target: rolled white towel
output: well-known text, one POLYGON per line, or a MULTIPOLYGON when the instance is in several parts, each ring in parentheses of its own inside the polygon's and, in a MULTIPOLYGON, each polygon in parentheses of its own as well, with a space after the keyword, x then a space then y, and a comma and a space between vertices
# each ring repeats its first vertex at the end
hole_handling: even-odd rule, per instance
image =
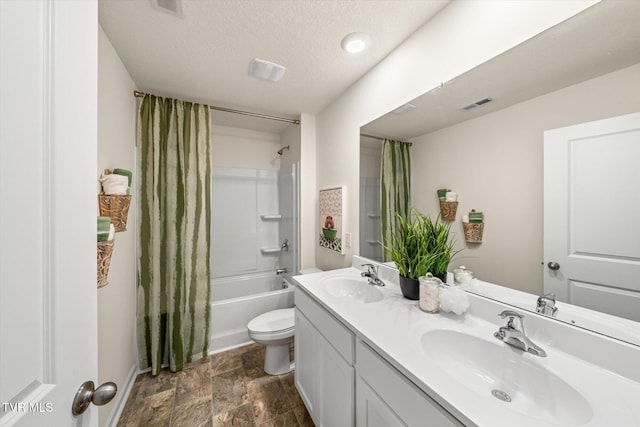
POLYGON ((115 228, 113 224, 110 224, 109 230, 108 241, 110 241, 114 239, 115 235, 115 228))
POLYGON ((126 195, 128 188, 128 177, 126 176, 115 174, 110 174, 105 176, 104 176, 99 180, 103 188, 103 192, 107 195, 126 195))

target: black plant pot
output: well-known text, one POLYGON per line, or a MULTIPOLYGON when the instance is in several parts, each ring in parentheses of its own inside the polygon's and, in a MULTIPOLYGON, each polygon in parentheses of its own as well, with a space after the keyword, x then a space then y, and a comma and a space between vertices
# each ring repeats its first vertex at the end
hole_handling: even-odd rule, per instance
POLYGON ((416 279, 407 278, 403 276, 399 276, 399 283, 403 296, 408 299, 413 300, 419 300, 419 281, 416 279))
POLYGON ((440 274, 433 274, 433 276, 438 278, 444 283, 446 283, 447 279, 447 272, 445 271, 444 273, 440 274))

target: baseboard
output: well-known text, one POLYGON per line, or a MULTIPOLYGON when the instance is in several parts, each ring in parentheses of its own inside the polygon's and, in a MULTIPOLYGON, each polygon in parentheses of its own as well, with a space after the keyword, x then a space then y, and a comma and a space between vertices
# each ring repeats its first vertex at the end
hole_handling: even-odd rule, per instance
POLYGON ((112 411, 109 416, 106 423, 106 427, 116 427, 127 401, 136 378, 139 373, 136 365, 134 364, 131 369, 128 375, 125 383, 116 396, 117 401, 116 401, 112 411))
POLYGON ((240 343, 235 343, 232 345, 227 346, 223 348, 219 348, 214 350, 210 350, 208 353, 209 356, 219 353, 231 350, 237 348, 241 347, 255 343, 254 341, 250 340, 246 341, 244 341, 240 343))

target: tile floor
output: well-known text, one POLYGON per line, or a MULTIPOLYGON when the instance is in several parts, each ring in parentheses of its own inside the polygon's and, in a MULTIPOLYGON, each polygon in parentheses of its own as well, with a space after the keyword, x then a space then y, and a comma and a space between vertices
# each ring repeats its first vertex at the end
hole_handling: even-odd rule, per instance
POLYGON ((294 385, 294 372, 278 376, 269 376, 263 372, 264 346, 253 344, 203 358, 176 374, 164 369, 156 378, 147 373, 137 376, 117 427, 157 426, 170 427, 230 426, 291 427, 314 427, 313 423, 294 385))

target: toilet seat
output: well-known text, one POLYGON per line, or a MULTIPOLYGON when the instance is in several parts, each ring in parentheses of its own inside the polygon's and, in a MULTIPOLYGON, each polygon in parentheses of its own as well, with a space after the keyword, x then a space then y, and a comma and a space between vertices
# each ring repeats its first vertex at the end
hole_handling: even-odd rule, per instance
POLYGON ((251 320, 248 324, 248 329, 250 333, 258 335, 267 335, 285 333, 294 331, 295 323, 295 312, 294 308, 284 309, 274 310, 260 315, 251 320))

